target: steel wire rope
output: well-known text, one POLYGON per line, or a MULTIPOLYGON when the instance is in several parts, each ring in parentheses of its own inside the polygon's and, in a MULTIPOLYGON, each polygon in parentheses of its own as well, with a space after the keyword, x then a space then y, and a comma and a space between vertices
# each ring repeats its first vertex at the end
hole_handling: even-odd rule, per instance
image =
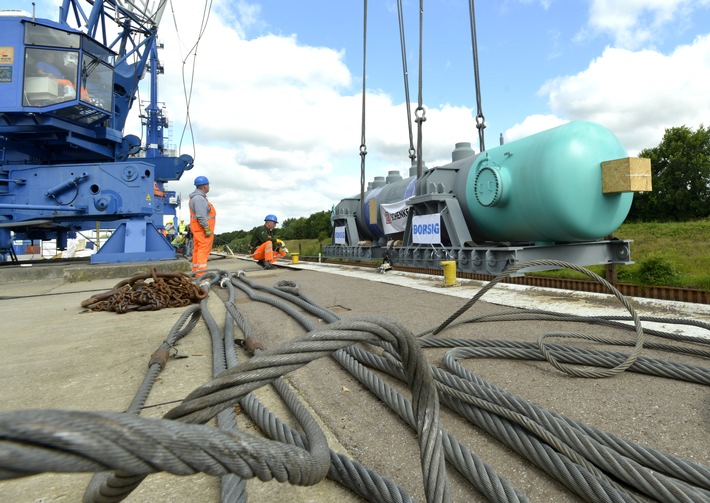
POLYGON ((485 151, 484 132, 485 126, 485 118, 482 112, 482 104, 480 82, 480 74, 478 60, 478 53, 476 27, 475 16, 475 0, 469 0, 469 8, 470 24, 472 48, 475 86, 477 110, 476 119, 476 127, 478 131, 480 152, 485 151))
POLYGON ((418 105, 415 111, 415 120, 418 126, 417 131, 417 179, 421 179, 423 172, 422 160, 423 138, 423 124, 426 120, 426 112, 423 106, 423 15, 424 11, 423 4, 423 0, 420 0, 419 5, 419 57, 418 80, 418 105))
POLYGON ((313 331, 265 351, 190 393, 183 403, 167 413, 166 418, 192 422, 212 416, 220 410, 237 402, 240 397, 258 387, 271 382, 279 376, 296 369, 318 358, 329 355, 336 350, 360 342, 377 343, 382 341, 391 343, 398 349, 406 370, 408 386, 412 392, 420 451, 420 457, 427 501, 450 501, 449 486, 442 451, 438 412, 438 398, 428 365, 415 338, 406 328, 390 320, 368 317, 355 317, 350 319, 337 321, 320 330, 313 331))
MULTIPOLYGON (((269 287, 252 282, 244 275, 240 275, 239 279, 251 288, 268 292, 281 298, 297 305, 305 310, 329 323, 342 318, 319 306, 313 304, 311 300, 307 297, 301 298, 303 294, 296 288, 294 283, 279 282, 273 287, 269 287)), ((313 330, 317 326, 308 320, 307 324, 300 323, 309 330, 313 330)))
MULTIPOLYGON (((367 45, 367 0, 363 0, 364 9, 363 16, 363 60, 362 83, 361 140, 359 150, 359 154, 361 159, 360 174, 360 214, 364 220, 365 178, 365 156, 367 155, 366 138, 366 59, 367 53, 366 49, 367 45)), ((355 237, 350 237, 351 241, 355 237)))
POLYGON ((112 470, 119 470, 142 477, 148 474, 163 471, 179 475, 190 475, 201 472, 211 475, 237 474, 245 478, 257 477, 263 481, 274 480, 300 485, 313 485, 321 480, 310 468, 318 465, 317 460, 302 449, 272 441, 242 432, 237 433, 223 431, 210 426, 104 411, 44 410, 28 410, 0 413, 0 481, 46 472, 70 473, 112 470))
MULTIPOLYGON (((448 497, 448 480, 445 475, 444 460, 439 453, 441 449, 436 447, 436 438, 426 449, 422 448, 421 452, 422 470, 427 475, 424 480, 427 493, 428 501, 438 501, 448 497)), ((315 314, 326 316, 334 323, 338 321, 337 316, 312 303, 295 297, 293 285, 281 285, 283 289, 266 287, 251 283, 244 274, 240 273, 237 278, 245 283, 288 299, 290 302, 294 303, 315 314)), ((307 318, 283 303, 267 298, 263 298, 285 311, 295 313, 299 322, 308 330, 314 330, 315 325, 307 318)), ((422 435, 420 428, 421 414, 415 424, 421 443, 422 435)), ((251 298, 255 299, 264 297, 250 294, 251 298)), ((415 389, 410 386, 413 396, 417 396, 415 389)), ((426 380, 426 376, 414 379, 417 380, 422 379, 426 380)), ((391 344, 391 341, 384 341, 383 344, 391 344)), ((431 431, 435 432, 433 425, 431 431)))
MULTIPOLYGON (((446 458, 459 472, 475 488, 490 501, 511 502, 519 501, 523 502, 528 501, 526 496, 518 491, 504 479, 498 475, 494 469, 482 461, 464 445, 442 428, 442 440, 445 450, 446 458)), ((352 354, 358 348, 348 348, 334 353, 335 359, 359 381, 364 385, 395 412, 406 422, 413 427, 415 423, 411 402, 358 362, 352 354)))
MULTIPOLYGON (((497 474, 493 468, 484 463, 466 447, 442 429, 445 457, 473 486, 492 501, 504 501, 508 502, 527 501, 526 497, 520 493, 508 482, 497 474)), ((362 366, 354 363, 351 352, 363 351, 353 346, 336 351, 332 356, 346 370, 364 384, 405 421, 413 428, 415 425, 411 403, 402 396, 390 386, 362 366)), ((315 303, 298 289, 294 284, 277 283, 273 290, 277 290, 293 296, 297 296, 308 304, 302 307, 312 313, 320 315, 324 311, 332 318, 336 320, 342 318, 315 303)), ((269 287, 259 286, 268 291, 272 291, 269 287)), ((296 299, 285 297, 293 303, 296 299)))
MULTIPOLYGON (((283 380, 280 376, 272 384, 281 396, 290 411, 294 414, 304 431, 319 431, 322 437, 314 437, 320 444, 320 448, 328 451, 326 472, 330 472, 330 451, 325 436, 320 427, 298 399, 294 396, 288 394, 283 380)), ((246 326, 246 320, 242 317, 235 317, 233 313, 237 311, 236 306, 233 301, 233 294, 235 286, 233 281, 229 281, 230 277, 229 273, 224 273, 222 284, 229 287, 231 294, 230 302, 226 305, 228 306, 226 323, 232 326, 232 320, 240 322, 242 326, 246 326)), ((245 332, 245 341, 247 338, 247 332, 245 332)), ((258 355, 258 350, 253 352, 258 355)), ((308 445, 303 447, 308 449, 308 445)))
POLYGON ((632 496, 614 489, 606 479, 599 479, 588 473, 584 469, 537 438, 530 434, 517 424, 502 420, 493 414, 485 410, 465 404, 447 395, 442 395, 442 402, 448 407, 508 447, 579 496, 592 503, 604 501, 637 501, 632 496))
MULTIPOLYGON (((450 341, 452 340, 441 340, 444 344, 445 347, 450 347, 448 346, 456 347, 460 342, 456 340, 450 341)), ((692 367, 696 374, 707 375, 706 369, 699 367, 692 367)), ((428 340, 422 339, 421 341, 425 347, 435 347, 437 344, 428 344, 428 340)), ((705 383, 704 379, 696 379, 690 378, 686 380, 689 380, 693 382, 698 382, 705 383)), ((539 357, 539 352, 531 350, 531 353, 539 359, 543 359, 539 357)), ((687 377, 674 374, 669 376, 672 377, 684 379, 687 377)), ((495 345, 500 344, 500 341, 493 341, 488 344, 495 345)), ((679 489, 675 489, 676 486, 671 483, 671 487, 673 487, 675 491, 680 491, 679 489)), ((666 350, 666 345, 657 345, 662 348, 666 350)), ((683 485, 686 482, 678 481, 677 484, 683 485)), ((673 363, 668 364, 673 368, 677 365, 673 363)), ((350 349, 349 352, 353 352, 358 351, 357 349, 350 349)), ((623 360, 623 355, 617 355, 618 358, 623 360)), ((627 325, 624 325, 624 328, 628 329, 631 328, 627 325)), ((659 318, 654 318, 654 322, 660 320, 659 318)), ((678 469, 677 473, 682 473, 682 470, 678 469)), ((702 466, 699 470, 705 470, 702 466)), ((679 322, 679 320, 672 320, 675 322, 679 322)), ((484 344, 489 342, 487 341, 483 341, 484 344)), ((684 366, 684 371, 688 368, 684 366)), ((600 338, 593 337, 595 340, 600 338)), ((646 359, 642 360, 645 364, 646 359)), ((697 323, 688 323, 694 325, 697 323)), ((691 489, 690 492, 694 491, 694 489, 691 489)), ((501 342, 506 343, 505 340, 501 342)), ((492 317, 496 315, 490 315, 492 317)), ((681 462, 685 464, 685 461, 681 462)), ((697 473, 695 470, 693 473, 697 473)), ((703 480, 707 480, 707 476, 706 478, 703 480)), ((670 349, 675 349, 674 347, 670 349)), ((436 370, 435 375, 436 377, 436 370)), ((653 374, 656 375, 656 373, 653 374)), ((703 323, 698 323, 701 324, 703 323)), ((424 332, 427 333, 429 332, 424 332)), ((665 362, 660 362, 663 363, 665 362)), ((682 478, 684 477, 679 477, 682 478)))
POLYGON ((625 308, 629 311, 634 323, 636 335, 635 345, 630 355, 624 361, 612 368, 585 370, 581 370, 558 362, 548 351, 544 341, 547 336, 543 334, 538 340, 538 347, 549 363, 562 372, 578 377, 599 378, 609 377, 624 371, 635 362, 643 346, 644 338, 642 325, 636 312, 626 299, 615 287, 599 276, 589 270, 568 262, 542 259, 544 260, 533 260, 515 265, 490 281, 463 306, 431 332, 435 336, 478 301, 484 294, 499 282, 517 272, 530 267, 543 266, 551 266, 572 269, 582 273, 599 282, 620 301, 625 308))
MULTIPOLYGON (((629 370, 679 379, 707 385, 710 369, 662 361, 641 357, 629 370), (671 367, 668 371, 658 371, 658 367, 671 367)), ((497 352, 501 346, 511 347, 524 345, 528 348, 527 357, 542 360, 539 353, 531 343, 521 343, 505 341, 478 341, 440 340, 441 344, 421 338, 424 347, 455 347, 470 344, 493 346, 497 352)), ((678 484, 683 485, 689 480, 688 473, 697 475, 692 482, 706 488, 710 477, 707 469, 699 465, 688 466, 688 461, 673 458, 670 467, 671 475, 679 479, 678 484)), ((494 321, 514 319, 556 319, 547 312, 539 316, 530 316, 527 312, 518 317, 513 316, 508 313, 481 316, 473 321, 494 321)), ((658 331, 644 330, 653 334, 687 342, 705 344, 706 342, 696 337, 685 336, 658 331)), ((650 321, 692 325, 707 328, 707 323, 691 320, 682 320, 654 317, 645 317, 650 321)), ((668 455, 651 455, 644 449, 640 456, 635 457, 643 462, 651 457, 655 462, 659 456, 662 460, 668 460, 668 455)), ((622 319, 617 316, 589 318, 587 321, 610 325, 609 320, 622 319)), ((659 344, 645 344, 650 348, 678 351, 678 347, 659 344)), ((707 357, 707 352, 694 350, 694 348, 681 348, 680 352, 707 357)), ((656 462, 651 467, 655 470, 661 470, 669 464, 656 462)), ((601 338, 587 336, 588 339, 606 342, 625 343, 601 338)), ((591 351, 566 348, 562 346, 553 348, 559 351, 591 351)), ((583 317, 566 317, 565 321, 582 321, 583 317)), ((613 324, 627 330, 631 328, 626 324, 613 324)), ((616 354, 617 361, 623 360, 623 355, 616 354)), ((488 356, 500 357, 502 355, 489 353, 488 356)), ((505 357, 515 357, 508 351, 505 357)), ((700 489, 691 487, 690 492, 700 489)), ((708 496, 704 491, 701 499, 708 496)), ((624 441, 617 440, 616 445, 624 441)), ((579 360, 575 363, 586 363, 579 360)), ((637 446, 632 452, 636 452, 637 446)))
MULTIPOLYGON (((588 501, 619 501, 618 494, 624 494, 604 477, 598 477, 599 473, 588 470, 589 466, 581 466, 550 448, 518 426, 514 437, 518 438, 517 442, 511 442, 507 435, 500 432, 507 429, 512 430, 515 426, 512 422, 503 420, 486 408, 482 409, 471 407, 487 418, 488 428, 482 426, 465 414, 461 414, 461 409, 452 405, 463 403, 455 397, 445 393, 441 399, 451 409, 491 434, 576 493, 582 496, 591 492, 596 496, 588 501), (520 440, 526 436, 533 438, 520 440), (560 466, 565 468, 560 473, 560 466), (600 499, 598 495, 606 495, 600 499)), ((355 359, 401 380, 401 368, 388 359, 357 348, 348 348, 347 353, 355 359)), ((461 472, 480 491, 488 496, 490 501, 516 501, 509 496, 501 498, 500 494, 490 494, 482 490, 489 487, 475 484, 467 473, 461 472)), ((388 404, 388 397, 380 395, 381 383, 376 386, 371 385, 372 376, 360 381, 388 404)), ((440 369, 431 368, 438 383, 440 369)), ((364 375, 367 371, 363 369, 359 371, 364 375)), ((521 500, 528 500, 522 495, 521 500)), ((456 447, 462 445, 457 443, 456 447)))
MULTIPOLYGON (((710 470, 700 465, 676 458, 650 449, 645 450, 646 456, 629 458, 609 445, 598 441, 577 429, 573 429, 565 417, 551 412, 488 383, 460 365, 457 360, 466 356, 466 352, 458 348, 446 353, 444 357, 445 365, 453 374, 435 368, 434 372, 436 380, 448 379, 456 383, 456 388, 465 390, 475 396, 481 394, 488 400, 496 401, 500 404, 527 416, 552 432, 596 465, 649 496, 656 497, 661 496, 661 501, 703 501, 698 498, 704 489, 710 489, 710 470), (643 462, 653 461, 652 466, 644 466, 643 462), (677 482, 671 478, 678 478, 677 482), (697 487, 690 486, 695 483, 697 487)), ((701 498, 709 495, 704 493, 701 498)))
MULTIPOLYGON (((503 479, 490 467, 483 463, 477 458, 464 446, 454 439, 450 438, 448 433, 442 430, 444 441, 445 459, 449 460, 471 484, 494 501, 527 501, 508 482, 503 479), (502 494, 506 495, 504 499, 500 499, 502 494)), ((379 397, 386 403, 406 422, 414 428, 416 423, 412 415, 411 403, 405 399, 397 392, 363 368, 354 368, 348 364, 347 356, 343 353, 355 349, 351 347, 334 352, 333 356, 344 368, 355 375, 360 381, 365 380, 365 384, 379 397), (374 381, 380 386, 377 391, 370 386, 374 381), (388 399, 388 395, 395 397, 394 399, 388 399), (361 377, 357 377, 358 371, 361 377)), ((319 314, 323 311, 329 312, 309 300, 312 305, 311 311, 319 314)), ((293 288, 290 284, 287 288, 289 294, 294 295, 293 288)), ((279 289, 260 286, 260 288, 269 291, 279 289)), ((291 302, 296 302, 306 308, 296 299, 290 298, 291 302)), ((334 318, 341 318, 336 315, 329 313, 334 318)))
POLYGON ((552 347, 552 346, 551 345, 551 347, 552 347))
MULTIPOLYGON (((263 441, 256 436, 256 443, 250 441, 247 453, 243 453, 245 440, 252 437, 243 433, 237 436, 210 432, 215 429, 196 425, 183 425, 170 421, 148 419, 135 416, 108 412, 50 411, 23 411, 18 413, 0 414, 0 436, 3 440, 0 450, 0 478, 14 478, 44 471, 72 472, 111 468, 140 476, 161 470, 179 474, 189 474, 199 471, 219 475, 231 472, 244 476, 257 476, 264 480, 276 479, 293 483, 310 484, 318 482, 327 473, 327 462, 322 473, 323 463, 318 463, 319 456, 304 456, 304 450, 263 441), (181 447, 186 447, 185 460, 169 449, 177 437, 181 447), (241 454, 223 460, 218 453, 241 454), (151 447, 147 456, 140 450, 146 445, 151 447), (100 462, 99 452, 106 452, 108 457, 100 462), (12 469, 13 462, 19 463, 21 470, 12 469), (20 417, 19 423, 15 424, 13 417, 20 417), (49 424, 60 426, 46 430, 49 424)), ((323 442, 316 442, 317 433, 306 424, 304 429, 313 453, 322 450, 323 442)))
MULTIPOLYGON (((543 360, 534 344, 525 342, 507 341, 473 340, 419 339, 424 347, 456 347, 456 353, 462 357, 488 357, 523 358, 543 360), (460 347, 472 345, 491 347, 482 353, 480 348, 474 349, 460 347)), ((624 441, 618 439, 613 442, 618 450, 631 452, 637 461, 651 463, 651 469, 668 473, 679 480, 679 484, 693 483, 706 490, 710 480, 710 469, 664 454, 649 453, 648 449, 636 446, 629 448, 624 441)), ((639 358, 629 370, 656 376, 668 377, 706 385, 710 385, 710 369, 643 357, 639 358)), ((527 312, 517 317, 506 313, 481 316, 478 321, 494 321, 516 319, 556 319, 548 311, 538 316, 529 316, 527 312)), ((618 361, 623 360, 623 355, 610 353, 598 352, 582 348, 568 348, 564 346, 549 346, 553 350, 563 352, 576 352, 595 355, 611 355, 618 361)), ((707 356, 707 352, 699 351, 671 346, 646 342, 645 346, 649 348, 675 351, 698 356, 707 356)), ((650 321, 692 325, 707 328, 707 324, 699 321, 691 320, 681 320, 657 317, 644 317, 650 321)), ((657 331, 658 335, 694 343, 707 344, 704 339, 657 331)), ((604 323, 610 319, 619 319, 618 315, 604 317, 590 318, 586 321, 604 323)), ((607 343, 630 344, 619 341, 587 336, 588 339, 607 343)), ((565 319, 556 321, 581 321, 585 317, 571 317, 562 315, 565 319)), ((587 364, 589 360, 579 359, 566 361, 587 364)), ((619 328, 630 329, 628 324, 614 324, 619 328)), ((602 433, 603 438, 607 438, 606 434, 602 433)), ((698 491, 697 487, 691 490, 698 491)))
MULTIPOLYGON (((465 358, 489 358, 546 361, 539 351, 538 345, 532 342, 522 341, 463 339, 420 339, 423 348, 456 348, 465 358)), ((641 355, 627 371, 653 376, 669 378, 707 386, 710 385, 710 368, 642 356, 641 355)), ((606 351, 560 345, 550 345, 549 349, 563 362, 572 364, 603 367, 618 364, 626 358, 624 354, 606 351)))
MULTIPOLYGON (((327 476, 369 501, 385 503, 409 503, 413 501, 409 494, 390 479, 385 477, 343 454, 331 450, 331 468, 327 476)), ((281 421, 250 393, 244 397, 240 402, 244 410, 266 434, 272 438, 297 445, 305 448, 307 443, 300 433, 281 421)))
MULTIPOLYGON (((526 321, 535 320, 565 322, 576 322, 613 327, 623 330, 633 331, 635 327, 622 321, 633 321, 632 317, 615 315, 605 316, 583 316, 559 313, 541 310, 533 310, 527 309, 522 312, 517 309, 503 312, 480 315, 451 323, 448 328, 469 323, 511 321, 526 321)), ((643 327, 644 334, 675 341, 704 346, 710 344, 710 337, 706 339, 697 336, 687 335, 643 327)), ((667 324, 692 326, 705 329, 710 332, 710 324, 699 320, 649 316, 639 316, 640 322, 647 322, 667 324)), ((704 350, 686 346, 667 345, 645 341, 644 347, 684 353, 696 356, 709 357, 710 353, 704 350)), ((597 337, 592 338, 588 336, 590 340, 615 345, 630 345, 629 341, 623 341, 597 337)), ((416 335, 421 338, 433 332, 433 328, 416 335)))
MULTIPOLYGON (((226 366, 225 361, 226 357, 225 352, 225 347, 223 343, 224 338, 215 321, 207 309, 206 300, 204 299, 201 307, 203 316, 210 332, 213 346, 213 365, 217 371, 221 370, 226 366)), ((113 501, 120 501, 133 489, 141 482, 144 476, 119 478, 119 483, 115 483, 113 487, 115 491, 113 501)), ((222 477, 228 477, 228 484, 224 486, 223 495, 241 497, 238 491, 240 482, 233 479, 237 478, 232 474, 227 474, 222 477)), ((313 432, 315 428, 319 429, 308 415, 305 419, 311 422, 303 428, 307 432, 313 432)), ((299 419, 299 423, 304 420, 304 412, 294 411, 295 416, 299 419)), ((213 277, 209 282, 210 285, 215 283, 218 279, 215 272, 209 274, 213 277)), ((233 410, 229 409, 220 413, 222 415, 231 411, 233 416, 233 410)), ((206 274, 202 281, 203 285, 208 286, 205 280, 206 274)), ((323 436, 322 443, 326 442, 323 436)), ((242 491, 241 495, 245 496, 242 491)))
MULTIPOLYGON (((581 496, 590 496, 588 501, 613 501, 620 497, 625 492, 592 463, 566 443, 563 439, 557 437, 547 430, 522 414, 498 405, 490 401, 460 390, 460 384, 456 387, 446 384, 444 379, 437 377, 438 389, 448 398, 452 401, 456 400, 461 406, 483 411, 492 419, 501 423, 506 422, 518 427, 519 431, 529 437, 538 439, 541 445, 549 446, 559 459, 564 459, 570 462, 567 468, 576 484, 565 483, 568 487, 581 496)), ((561 482, 566 482, 554 475, 561 482)))
MULTIPOLYGON (((183 58, 181 53, 181 60, 182 64, 181 73, 182 83, 186 106, 186 123, 183 127, 178 148, 181 148, 183 139, 186 131, 189 128, 192 139, 193 153, 193 160, 196 159, 196 149, 190 111, 195 73, 196 65, 197 49, 206 29, 209 18, 211 14, 212 0, 206 0, 204 6, 197 39, 193 46, 188 50, 187 55, 183 58), (187 57, 194 52, 191 72, 189 89, 186 83, 185 76, 185 68, 187 57)), ((180 32, 178 27, 172 0, 170 0, 170 4, 171 12, 176 33, 179 42, 181 41, 180 32)))
MULTIPOLYGON (((191 332, 201 317, 205 315, 206 305, 206 295, 197 306, 191 306, 183 312, 165 340, 152 356, 149 366, 149 370, 132 403, 129 407, 128 412, 139 414, 153 386, 158 375, 166 365, 169 356, 169 352, 179 340, 191 332), (178 330, 182 326, 189 315, 190 319, 186 326, 178 330)), ((121 501, 140 485, 147 475, 136 475, 119 471, 117 472, 102 472, 94 475, 86 489, 83 498, 84 503, 112 503, 121 501)))
MULTIPOLYGON (((493 501, 527 501, 508 482, 498 476, 494 470, 483 463, 461 444, 454 439, 448 438, 448 433, 441 431, 445 438, 444 443, 445 457, 482 493, 493 497, 493 501), (504 499, 500 499, 502 493, 506 495, 504 499), (469 471, 473 467, 473 472, 469 471)), ((371 374, 361 378, 370 383, 377 382, 380 388, 375 394, 391 407, 400 417, 412 427, 417 426, 412 414, 411 404, 389 386, 371 374), (388 393, 397 398, 387 400, 388 393)), ((336 351, 333 356, 345 369, 357 376, 358 370, 365 373, 364 369, 355 369, 348 365, 347 357, 342 353, 354 348, 348 348, 344 350, 336 351)), ((324 311, 329 314, 327 310, 316 305, 309 299, 307 303, 312 305, 310 311, 319 315, 324 311)), ((291 296, 295 295, 293 285, 284 285, 285 293, 291 296)), ((273 289, 259 285, 254 285, 255 287, 278 294, 279 287, 273 289)), ((290 298, 290 302, 296 302, 304 308, 309 309, 296 299, 290 298)), ((329 313, 332 318, 341 318, 336 315, 329 313)), ((241 281, 246 281, 244 276, 240 275, 241 281)))
POLYGON ((416 151, 414 146, 412 120, 411 117, 411 107, 409 89, 409 85, 406 49, 405 35, 403 13, 402 4, 402 0, 397 0, 398 20, 400 39, 400 46, 401 50, 404 85, 405 101, 407 116, 407 121, 409 141, 409 146, 408 155, 410 159, 410 163, 413 167, 416 157, 416 151))
MULTIPOLYGON (((207 300, 205 298, 203 314, 210 334, 210 338, 213 346, 213 378, 223 371, 236 364, 236 354, 234 348, 234 324, 229 312, 225 313, 224 328, 223 332, 214 320, 210 321, 207 319, 212 317, 207 307, 207 300), (234 365, 229 365, 232 358, 234 359, 234 365)), ((247 480, 231 473, 220 477, 220 502, 225 503, 247 503, 247 480)), ((217 427, 226 431, 234 431, 238 429, 237 418, 234 408, 226 408, 217 415, 217 427)), ((220 273, 219 286, 228 288, 228 298, 226 303, 234 303, 234 289, 226 279, 224 273, 220 273)))
MULTIPOLYGON (((468 404, 469 400, 461 400, 457 393, 450 393, 445 387, 441 398, 451 409, 489 433, 577 494, 592 502, 625 500, 629 498, 624 491, 587 462, 579 463, 579 456, 573 455, 577 462, 569 457, 570 451, 566 449, 568 455, 559 453, 520 426, 521 423, 530 429, 529 421, 522 421, 518 415, 505 412, 501 413, 501 409, 493 406, 473 407, 468 404), (466 412, 466 407, 477 412, 472 416, 466 412), (506 419, 516 418, 515 422, 506 419)), ((357 359, 391 375, 401 379, 401 370, 392 360, 352 348, 349 353, 356 355, 357 359)), ((433 371, 437 382, 441 381, 441 370, 434 367, 433 371)), ((539 434, 539 428, 532 428, 536 430, 539 434)), ((555 440, 552 444, 560 444, 555 440)), ((550 435, 541 435, 548 438, 550 435)))
MULTIPOLYGON (((408 503, 413 501, 406 491, 387 478, 344 455, 330 450, 331 465, 328 475, 332 479, 369 501, 385 503, 408 503)), ((283 422, 263 405, 251 392, 239 401, 243 409, 257 425, 271 438, 297 445, 303 448, 307 447, 306 441, 301 434, 283 422)), ((295 283, 286 281, 279 281, 273 289, 267 288, 271 293, 288 293, 285 298, 292 301, 292 296, 297 296, 308 304, 299 303, 303 308, 315 315, 336 320, 337 316, 324 309, 314 305, 306 295, 302 293, 295 283)), ((236 305, 228 304, 227 309, 247 339, 253 336, 252 328, 236 307, 236 305)), ((247 281, 243 274, 239 274, 237 278, 251 286, 260 286, 247 281)), ((246 294, 254 293, 244 289, 246 294)))
MULTIPOLYGON (((139 415, 159 375, 166 366, 170 351, 178 341, 187 335, 193 330, 200 318, 201 312, 201 305, 191 305, 183 312, 170 330, 164 341, 152 355, 147 372, 140 386, 126 412, 126 413, 139 415)), ((100 472, 93 475, 84 492, 83 499, 84 503, 110 503, 116 501, 120 501, 136 487, 141 482, 133 477, 127 477, 108 472, 100 472)))
MULTIPOLYGON (((272 425, 279 425, 280 420, 272 414, 250 393, 239 402, 247 413, 251 411, 257 411, 255 415, 250 415, 257 425, 265 431, 270 431, 272 425), (266 413, 268 420, 266 424, 260 419, 266 413)), ((295 395, 291 392, 282 379, 277 379, 273 383, 299 421, 304 420, 313 421, 311 416, 302 406, 295 395)), ((375 501, 393 501, 391 496, 396 495, 395 501, 405 501, 409 498, 402 499, 402 491, 389 481, 384 484, 382 478, 373 472, 367 479, 379 482, 380 493, 376 493, 375 501), (384 486, 385 491, 381 492, 384 486)), ((227 305, 228 314, 242 330, 246 339, 252 338, 252 330, 231 300, 227 305)), ((364 492, 336 472, 334 474, 336 480, 362 496, 367 496, 368 492, 364 492)), ((308 447, 299 434, 300 443, 295 443, 292 436, 289 442, 304 447, 308 447)), ((341 457, 331 450, 331 461, 336 460, 340 461, 341 457)), ((254 300, 264 300, 245 289, 246 293, 254 300)), ((222 286, 228 285, 231 292, 234 287, 233 283, 222 280, 222 286)), ((352 465, 351 461, 343 464, 342 460, 338 465, 352 465)), ((363 469, 355 470, 355 473, 362 473, 363 469)), ((288 441, 287 437, 278 439, 282 441, 288 441)), ((225 344, 227 344, 228 337, 225 333, 225 344)), ((229 355, 233 353, 233 349, 225 354, 229 355)), ((371 482, 370 487, 378 488, 371 482)), ((330 469, 329 475, 334 470, 330 469)), ((244 281, 244 275, 240 278, 244 281)), ((281 423, 281 427, 287 427, 281 423)), ((272 439, 278 437, 272 435, 272 439)))

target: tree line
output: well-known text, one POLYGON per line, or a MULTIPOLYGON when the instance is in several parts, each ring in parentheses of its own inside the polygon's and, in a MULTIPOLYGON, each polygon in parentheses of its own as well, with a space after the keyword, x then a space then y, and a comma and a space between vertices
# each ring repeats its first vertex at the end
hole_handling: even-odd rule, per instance
MULTIPOLYGON (((633 222, 654 221, 659 222, 696 220, 710 217, 710 130, 702 125, 695 131, 685 125, 666 129, 663 139, 657 147, 645 149, 640 152, 639 157, 651 159, 652 183, 653 191, 635 194, 627 220, 633 222)), ((285 219, 277 233, 277 237, 283 240, 293 240, 316 239, 323 241, 332 237, 331 210, 325 210, 306 217, 285 219)), ((233 251, 244 252, 248 250, 251 237, 258 226, 247 231, 241 230, 218 234, 216 238, 216 244, 228 244, 233 251)))
POLYGON ((667 128, 661 142, 657 147, 641 150, 639 157, 651 159, 652 183, 652 191, 643 193, 635 194, 631 209, 627 220, 636 222, 651 221, 663 222, 696 220, 710 217, 710 130, 701 125, 695 132, 686 126, 667 128))
MULTIPOLYGON (((332 235, 332 227, 330 218, 331 214, 330 210, 320 211, 307 217, 291 218, 285 219, 275 233, 277 238, 285 241, 296 240, 317 239, 321 241, 330 239, 332 235)), ((254 233, 260 226, 256 226, 248 231, 240 230, 223 233, 215 235, 215 245, 227 245, 236 253, 243 253, 248 251, 251 240, 254 233)))

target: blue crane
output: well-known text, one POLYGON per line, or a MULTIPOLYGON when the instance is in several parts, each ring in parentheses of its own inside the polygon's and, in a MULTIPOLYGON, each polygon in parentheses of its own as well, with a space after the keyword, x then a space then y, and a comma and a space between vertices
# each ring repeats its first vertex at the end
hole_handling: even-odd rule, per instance
POLYGON ((58 250, 66 249, 68 239, 97 228, 112 230, 111 236, 91 259, 91 263, 128 262, 176 258, 174 249, 160 231, 165 215, 175 215, 175 209, 180 203, 178 196, 164 187, 167 182, 180 179, 184 171, 193 168, 193 158, 188 155, 170 155, 164 144, 167 120, 158 104, 158 76, 162 70, 158 57, 158 28, 166 3, 162 0, 63 0, 57 21, 36 18, 33 13, 6 11, 0 14, 0 251, 11 249, 13 240, 56 240, 58 250), (137 135, 123 133, 129 113, 137 98, 139 82, 147 75, 150 79, 150 102, 142 116, 146 130, 146 145, 137 135))

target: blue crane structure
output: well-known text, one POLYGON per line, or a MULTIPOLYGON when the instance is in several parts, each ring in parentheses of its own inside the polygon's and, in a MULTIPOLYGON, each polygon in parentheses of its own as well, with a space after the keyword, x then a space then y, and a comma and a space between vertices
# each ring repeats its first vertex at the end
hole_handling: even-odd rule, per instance
POLYGON ((167 120, 158 104, 158 76, 162 70, 158 57, 158 27, 166 4, 165 0, 63 0, 57 21, 42 19, 21 11, 5 11, 0 14, 0 252, 12 248, 13 240, 56 240, 58 250, 66 249, 68 239, 97 228, 112 230, 111 236, 91 259, 92 263, 175 259, 175 250, 161 232, 165 215, 174 215, 180 201, 176 193, 165 190, 166 182, 180 179, 184 171, 192 168, 194 159, 190 155, 169 156, 164 144, 167 120), (123 133, 132 106, 137 99, 139 82, 147 75, 150 79, 150 102, 142 116, 146 131, 145 147, 137 135, 123 133))

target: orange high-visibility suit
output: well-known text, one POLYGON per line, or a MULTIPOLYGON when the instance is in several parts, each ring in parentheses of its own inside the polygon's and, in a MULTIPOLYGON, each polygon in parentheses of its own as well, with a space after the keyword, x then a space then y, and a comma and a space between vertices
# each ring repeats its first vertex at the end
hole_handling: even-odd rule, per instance
POLYGON ((272 241, 266 241, 253 250, 252 258, 258 261, 263 260, 266 262, 273 264, 281 257, 285 257, 288 253, 282 249, 275 250, 272 241))
POLYGON ((286 256, 287 252, 282 249, 282 242, 274 237, 275 230, 268 228, 266 225, 256 228, 250 244, 252 251, 252 259, 259 261, 263 261, 266 263, 272 264, 278 260, 278 258, 286 256))
POLYGON ((190 200, 189 204, 190 214, 190 228, 193 239, 192 270, 196 277, 200 277, 207 269, 207 264, 209 256, 213 246, 214 236, 214 230, 216 222, 216 211, 213 205, 208 201, 206 195, 201 191, 197 190, 190 194, 190 200))

